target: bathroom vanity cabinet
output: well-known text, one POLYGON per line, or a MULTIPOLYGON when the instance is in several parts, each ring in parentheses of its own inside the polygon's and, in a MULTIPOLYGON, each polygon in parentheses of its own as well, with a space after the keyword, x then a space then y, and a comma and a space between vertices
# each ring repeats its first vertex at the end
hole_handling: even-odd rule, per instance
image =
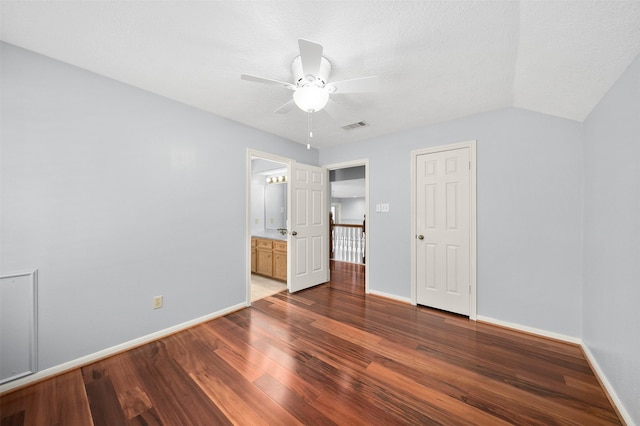
POLYGON ((265 276, 283 281, 287 281, 287 242, 284 241, 253 237, 251 243, 251 258, 252 272, 265 276))

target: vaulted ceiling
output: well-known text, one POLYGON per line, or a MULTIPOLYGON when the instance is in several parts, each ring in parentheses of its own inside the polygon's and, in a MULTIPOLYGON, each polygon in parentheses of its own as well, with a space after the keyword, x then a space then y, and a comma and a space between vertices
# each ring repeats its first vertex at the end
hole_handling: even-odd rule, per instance
POLYGON ((102 2, 98 1, 1 1, 1 40, 283 137, 307 144, 307 114, 296 108, 283 115, 272 112, 291 98, 292 91, 239 79, 242 72, 288 82, 292 80, 291 61, 299 54, 297 38, 304 38, 324 45, 324 56, 332 63, 331 81, 379 75, 380 91, 374 94, 336 94, 331 96, 344 110, 337 123, 322 111, 313 114, 313 145, 320 148, 364 139, 512 106, 579 121, 583 121, 614 82, 640 52, 640 1, 244 1, 230 0, 193 2, 173 1, 102 2), (362 120, 369 125, 348 131, 338 126, 362 120))

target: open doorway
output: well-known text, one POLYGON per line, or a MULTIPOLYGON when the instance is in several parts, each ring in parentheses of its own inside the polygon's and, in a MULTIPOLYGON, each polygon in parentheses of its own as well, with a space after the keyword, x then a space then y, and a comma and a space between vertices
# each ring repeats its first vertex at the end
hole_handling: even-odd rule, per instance
POLYGON ((284 162, 253 155, 250 159, 250 178, 249 198, 251 249, 249 301, 253 302, 287 289, 287 243, 288 165, 284 162))
POLYGON ((368 246, 369 224, 367 220, 368 214, 369 197, 368 174, 368 159, 334 164, 324 166, 329 170, 331 195, 330 210, 330 254, 332 273, 340 271, 350 274, 355 274, 364 279, 359 279, 365 293, 369 293, 368 254, 368 246))
POLYGON ((328 171, 324 168, 296 162, 295 160, 248 149, 247 154, 246 219, 246 305, 251 306, 251 277, 252 269, 260 275, 286 282, 287 291, 294 293, 316 285, 328 282, 330 278, 328 250, 329 231, 328 218, 328 171), (277 192, 282 194, 281 203, 270 207, 265 195, 270 192, 269 188, 278 186, 284 189, 277 192), (253 181, 260 184, 252 190, 251 185, 253 181), (270 164, 263 169, 260 164, 270 164), (254 208, 254 204, 263 208, 254 208))
POLYGON ((330 216, 330 228, 331 242, 330 259, 349 263, 366 264, 365 236, 366 213, 365 180, 365 166, 356 166, 342 169, 330 170, 330 177, 331 209, 330 216))

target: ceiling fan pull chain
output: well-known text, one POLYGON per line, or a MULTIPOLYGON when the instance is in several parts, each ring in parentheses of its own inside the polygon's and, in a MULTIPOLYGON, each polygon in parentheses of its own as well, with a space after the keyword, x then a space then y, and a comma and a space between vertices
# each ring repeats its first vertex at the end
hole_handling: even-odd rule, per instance
POLYGON ((308 125, 307 144, 307 149, 310 149, 311 145, 310 144, 310 139, 312 136, 312 123, 311 112, 309 109, 308 114, 308 125))

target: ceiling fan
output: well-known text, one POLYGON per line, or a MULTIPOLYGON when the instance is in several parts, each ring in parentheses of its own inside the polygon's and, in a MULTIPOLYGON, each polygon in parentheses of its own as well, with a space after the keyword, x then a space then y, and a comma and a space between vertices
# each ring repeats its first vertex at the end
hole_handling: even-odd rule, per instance
POLYGON ((273 112, 280 113, 288 112, 295 105, 304 111, 310 113, 317 112, 324 109, 334 120, 340 121, 347 115, 343 108, 331 101, 330 95, 336 94, 359 93, 378 91, 378 77, 374 76, 331 82, 329 80, 331 69, 331 64, 323 55, 323 48, 321 44, 302 39, 298 40, 300 55, 294 58, 291 65, 291 69, 294 77, 293 82, 289 83, 248 74, 241 74, 241 79, 285 88, 293 91, 293 98, 273 112))

